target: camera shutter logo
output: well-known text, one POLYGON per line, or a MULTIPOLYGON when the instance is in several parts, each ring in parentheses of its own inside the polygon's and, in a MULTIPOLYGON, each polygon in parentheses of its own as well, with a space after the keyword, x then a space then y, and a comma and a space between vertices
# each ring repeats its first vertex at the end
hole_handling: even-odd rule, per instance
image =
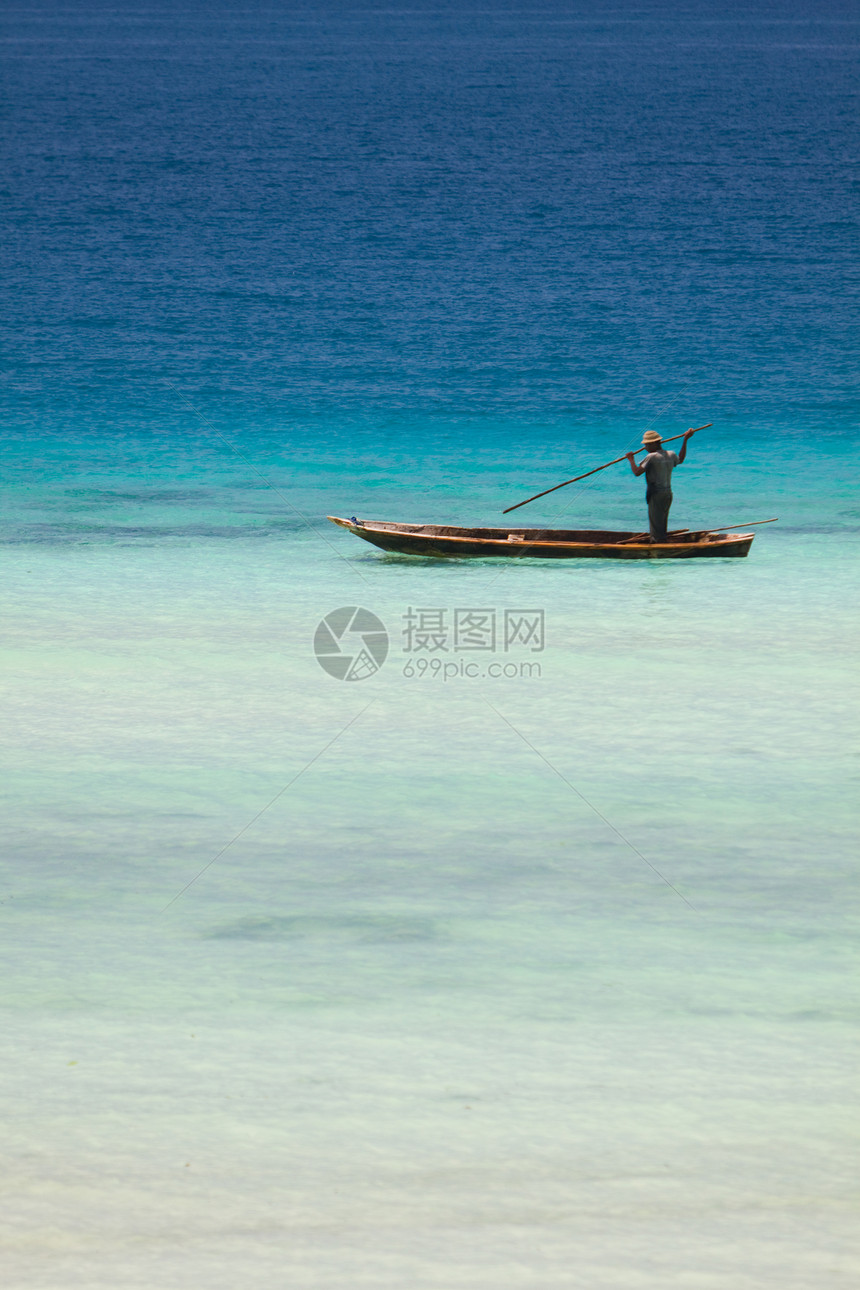
POLYGON ((347 606, 335 610, 325 616, 318 625, 314 637, 314 652, 321 667, 338 680, 359 681, 374 675, 382 666, 388 654, 389 640, 385 626, 375 614, 361 607, 347 606))

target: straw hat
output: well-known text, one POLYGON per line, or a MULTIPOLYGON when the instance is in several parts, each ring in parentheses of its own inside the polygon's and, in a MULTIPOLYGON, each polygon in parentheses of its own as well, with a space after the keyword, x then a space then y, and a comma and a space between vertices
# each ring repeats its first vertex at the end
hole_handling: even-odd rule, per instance
POLYGON ((642 442, 644 445, 662 443, 662 436, 654 430, 649 430, 644 433, 642 442))

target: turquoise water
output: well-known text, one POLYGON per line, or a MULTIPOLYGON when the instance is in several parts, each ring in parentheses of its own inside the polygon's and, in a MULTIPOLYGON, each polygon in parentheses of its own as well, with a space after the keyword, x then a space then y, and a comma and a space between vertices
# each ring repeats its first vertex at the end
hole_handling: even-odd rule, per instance
MULTIPOLYGON (((4 93, 18 123, 4 143, 12 271, 4 283, 3 786, 5 1257, 12 1286, 387 1287, 844 1287, 857 1283, 856 1200, 857 401, 853 381, 855 212, 849 181, 858 25, 847 9, 690 7, 398 10, 43 7, 6 17, 4 93), (386 556, 326 523, 325 514, 491 525, 505 506, 634 446, 652 421, 668 435, 708 421, 677 476, 673 522, 695 526, 765 519, 747 560, 640 564, 443 562, 386 556), (352 604, 378 614, 390 636, 383 667, 356 684, 333 680, 313 656, 318 622, 352 604), (456 611, 496 613, 496 650, 456 650, 456 611), (505 613, 543 614, 544 649, 503 642, 505 613), (436 653, 408 650, 408 614, 445 612, 436 653)), ((619 466, 517 513, 518 524, 639 526, 643 486, 619 466)))

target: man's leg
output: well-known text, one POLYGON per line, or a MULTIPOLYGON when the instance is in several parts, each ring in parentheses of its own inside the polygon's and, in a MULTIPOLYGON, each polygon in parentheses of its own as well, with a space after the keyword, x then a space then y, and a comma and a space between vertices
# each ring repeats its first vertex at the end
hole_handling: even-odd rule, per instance
POLYGON ((652 541, 661 542, 667 539, 668 516, 673 497, 670 490, 661 490, 652 494, 648 499, 648 506, 650 533, 652 541))

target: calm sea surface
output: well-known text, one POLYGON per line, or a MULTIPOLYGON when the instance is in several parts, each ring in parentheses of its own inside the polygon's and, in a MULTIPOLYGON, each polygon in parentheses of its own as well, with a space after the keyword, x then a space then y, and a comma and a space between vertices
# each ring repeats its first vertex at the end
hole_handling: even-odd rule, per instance
MULTIPOLYGON (((4 694, 2 876, 5 1284, 19 1288, 254 1290, 621 1290, 838 1290, 856 1285, 857 1061, 858 538, 858 11, 842 2, 397 4, 35 3, 2 12, 2 478, 0 624, 4 694), (501 523, 502 508, 636 446, 649 425, 668 435, 708 422, 675 478, 674 524, 697 528, 765 519, 747 561, 501 564, 388 558, 326 522, 326 514, 456 524, 501 523), (334 610, 362 606, 380 619, 388 637, 343 636, 351 658, 372 643, 360 680, 337 680, 314 657, 316 626, 334 610)), ((516 513, 516 524, 638 529, 645 520, 643 483, 618 466, 516 513)))

